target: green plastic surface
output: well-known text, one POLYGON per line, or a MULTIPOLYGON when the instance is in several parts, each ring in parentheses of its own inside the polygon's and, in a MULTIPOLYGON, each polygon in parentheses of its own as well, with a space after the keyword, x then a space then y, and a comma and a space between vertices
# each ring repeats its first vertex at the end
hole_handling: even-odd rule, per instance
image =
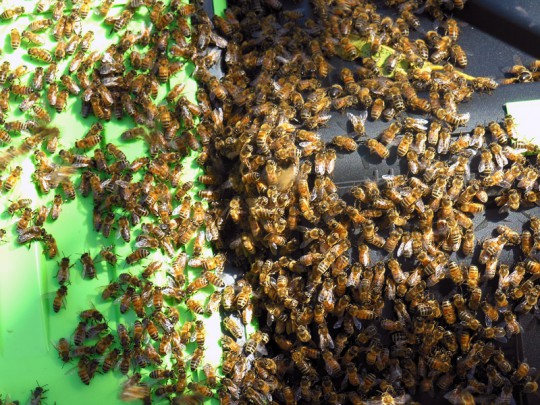
MULTIPOLYGON (((92 218, 93 203, 91 197, 83 198, 78 194, 75 201, 65 201, 59 218, 54 222, 49 217, 44 226, 56 239, 60 253, 59 257, 49 261, 42 253, 42 243, 34 243, 29 247, 16 244, 15 223, 18 217, 12 217, 5 212, 10 200, 26 197, 33 198, 33 210, 43 204, 51 206, 55 192, 40 196, 31 178, 35 168, 31 156, 26 156, 9 165, 21 164, 23 168, 22 180, 10 193, 0 193, 0 203, 3 208, 0 217, 0 227, 7 230, 6 241, 0 248, 0 394, 26 403, 37 383, 47 385, 46 404, 119 404, 120 384, 127 379, 117 371, 103 375, 97 374, 88 387, 82 384, 77 376, 75 360, 64 367, 53 345, 62 337, 70 338, 77 324, 79 312, 94 306, 105 315, 112 330, 116 330, 117 321, 125 323, 127 318, 119 313, 118 306, 102 300, 100 295, 103 288, 120 273, 127 271, 137 274, 146 263, 161 257, 159 252, 153 253, 137 267, 128 269, 123 258, 133 250, 134 240, 128 245, 113 231, 108 239, 93 231, 92 218), (96 262, 98 278, 93 280, 82 280, 80 256, 85 251, 96 257, 101 247, 115 244, 115 253, 120 255, 116 268, 104 262, 96 262), (66 306, 57 314, 52 311, 52 301, 58 286, 55 278, 60 258, 65 255, 70 257, 73 264, 66 306)), ((70 96, 65 113, 58 114, 48 107, 53 120, 52 124, 61 130, 60 149, 70 147, 88 131, 95 118, 84 119, 80 116, 81 102, 70 96)), ((0 32, 5 38, 0 62, 8 59, 13 67, 23 63, 31 67, 46 64, 36 63, 26 55, 26 45, 13 52, 10 45, 9 32, 15 25, 21 32, 34 18, 48 18, 50 14, 32 16, 36 1, 24 1, 27 13, 14 21, 0 21, 0 32)), ((146 148, 142 141, 122 142, 119 137, 122 132, 134 125, 133 120, 128 117, 118 121, 114 119, 104 125, 104 139, 102 147, 109 142, 117 144, 130 160, 146 154, 146 148)), ((208 363, 218 367, 221 362, 221 349, 218 342, 221 332, 219 313, 204 319, 207 335, 205 356, 201 364, 208 363)), ((101 22, 102 18, 92 13, 84 21, 83 32, 94 30, 95 38, 90 50, 103 50, 118 39, 117 34, 110 34, 111 28, 101 22)), ((178 82, 186 82, 185 94, 190 100, 195 101, 196 84, 189 76, 193 68, 189 65, 161 88, 156 103, 160 101, 169 89, 178 82)), ((195 163, 196 153, 192 154, 183 161, 184 168, 183 181, 194 180, 203 172, 195 163)), ((128 28, 138 33, 147 19, 144 11, 136 14, 128 28)), ((6 121, 22 116, 17 107, 20 101, 11 97, 11 112, 6 121)), ((210 286, 193 297, 204 301, 212 290, 210 286)), ((180 323, 192 318, 182 303, 180 323)), ((194 269, 188 269, 188 282, 201 273, 194 269)), ((216 0, 218 12, 223 10, 225 2, 216 0)), ((119 13, 116 2, 108 15, 119 13)), ((14 137, 13 145, 18 145, 24 136, 14 137)), ((44 44, 43 48, 54 50, 53 42, 44 44)), ((80 177, 77 173, 72 179, 77 187, 80 177)), ((194 197, 201 186, 197 184, 191 192, 194 197)), ((190 377, 196 380, 205 378, 201 370, 198 376, 190 377)), ((194 343, 187 346, 186 353, 192 353, 194 343)), ((66 69, 67 61, 60 65, 60 73, 66 69)), ((163 274, 157 274, 154 281, 163 280, 163 274)), ((211 249, 207 248, 202 255, 211 255, 211 249)), ((14 3, 10 2, 4 5, 12 8, 14 3)), ((185 250, 191 252, 191 242, 185 250)), ((100 4, 95 1, 93 10, 100 4)), ((32 76, 27 74, 22 81, 32 76)), ((143 375, 149 372, 142 370, 143 375)))

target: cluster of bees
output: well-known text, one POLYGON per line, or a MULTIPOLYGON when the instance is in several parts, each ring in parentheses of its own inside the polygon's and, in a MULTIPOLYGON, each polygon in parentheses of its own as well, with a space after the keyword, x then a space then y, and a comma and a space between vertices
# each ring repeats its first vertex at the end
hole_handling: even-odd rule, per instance
MULTIPOLYGON (((538 387, 528 363, 507 360, 503 343, 523 332, 516 315, 535 311, 540 289, 535 283, 540 265, 535 255, 540 234, 540 220, 533 216, 525 232, 501 225, 492 239, 476 242, 473 221, 493 199, 503 214, 538 204, 538 171, 521 152, 537 152, 535 145, 517 143, 513 118, 478 126, 470 134, 452 135, 471 118, 457 107, 476 92, 496 90, 498 83, 486 77, 469 78, 456 68, 467 66, 466 54, 459 45, 459 25, 445 13, 463 8, 464 1, 386 0, 400 15, 395 19, 379 14, 374 3, 358 0, 312 1, 312 19, 295 10, 284 10, 279 0, 232 1, 222 17, 209 18, 198 4, 132 0, 116 16, 108 16, 113 1, 103 1, 96 10, 121 38, 103 52, 90 51, 93 34, 82 30, 93 4, 82 0, 66 12, 63 0, 53 3, 51 19, 37 20, 21 33, 11 30, 12 48, 28 43, 28 55, 47 66, 36 68, 29 85, 20 84, 28 72, 24 65, 13 68, 5 61, 0 68, 0 108, 6 115, 10 95, 23 98, 18 110, 31 115, 27 121, 6 121, 0 137, 8 145, 14 132, 30 133, 18 147, 12 146, 0 153, 0 167, 6 172, 19 157, 33 155, 36 167, 33 179, 43 195, 60 188, 51 206, 32 210, 29 199, 14 201, 8 211, 21 216, 16 225, 19 243, 43 242, 49 259, 59 255, 54 239, 43 226, 48 215, 58 219, 64 199, 91 196, 94 202, 93 227, 107 239, 116 229, 125 243, 135 242, 135 249, 124 260, 129 269, 103 289, 102 298, 118 305, 121 316, 135 314, 135 321, 121 323, 111 332, 104 316, 94 308, 82 312, 72 340, 61 338, 56 345, 62 362, 78 361, 77 374, 86 386, 97 374, 115 370, 129 376, 121 388, 120 399, 128 401, 167 397, 174 403, 200 403, 216 394, 222 403, 410 403, 415 394, 442 391, 451 403, 473 403, 475 398, 500 403, 511 403, 514 392, 535 393, 538 387), (366 181, 350 189, 350 199, 341 195, 332 178, 338 154, 358 151, 386 158, 396 155, 405 160, 409 174, 386 176, 380 181, 366 181), (70 149, 57 150, 61 133, 51 126, 50 108, 62 113, 71 95, 82 98, 82 117, 95 116, 99 121, 70 149), (223 379, 204 359, 206 336, 201 316, 222 312, 223 379), (149 154, 130 161, 116 143, 104 144, 103 121, 131 117, 136 125, 121 135, 123 142, 145 142, 149 154), (175 85, 158 104, 159 87, 192 61, 200 86, 195 104, 183 96, 183 84, 175 85), (331 120, 331 111, 348 112, 354 134, 338 134, 326 144, 316 132, 331 120), (230 254, 246 273, 230 286, 221 279, 226 255, 202 256, 205 241, 230 254), (181 158, 197 151, 197 163, 208 167, 205 176, 183 182, 181 158), (443 23, 418 40, 408 38, 420 25, 416 12, 424 10, 443 23), (144 8, 152 25, 137 34, 128 29, 128 23, 144 8), (392 121, 380 136, 370 134, 366 118, 392 121), (519 262, 509 265, 498 262, 505 248, 519 249, 519 262), (195 300, 193 294, 211 284, 215 289, 206 302, 195 300), (45 50, 41 31, 52 31, 57 49, 45 50), (260 321, 260 330, 244 337, 244 328, 256 314, 260 321), (352 60, 349 67, 333 72, 331 57, 352 60), (208 202, 208 208, 190 192, 196 181, 209 187, 197 195, 208 202), (190 382, 186 372, 204 369, 205 381, 190 382), (201 275, 188 284, 186 266, 201 270, 201 275), (155 251, 161 251, 166 259, 141 265, 155 251), (180 320, 180 304, 192 313, 194 321, 180 320), (193 239, 193 256, 177 252, 193 239), (355 41, 369 44, 369 56, 363 56, 355 41), (59 76, 59 63, 70 56, 66 73, 59 76), (164 271, 167 282, 159 286, 153 276, 164 271), (451 285, 452 294, 443 296, 437 287, 451 285), (430 119, 407 117, 406 111, 419 112, 430 119), (379 58, 385 48, 393 53, 382 64, 379 58), (212 73, 217 64, 225 71, 221 79, 212 73), (81 172, 79 185, 72 182, 74 172, 81 172), (387 256, 384 261, 375 261, 377 250, 387 256), (189 344, 196 347, 189 358, 185 352, 189 344)), ((114 248, 105 245, 96 257, 84 252, 79 258, 84 278, 96 278, 95 259, 119 265, 114 248)), ((53 310, 59 313, 66 300, 72 264, 66 256, 60 260, 53 310)), ((1 184, 5 192, 14 189, 23 169, 15 165, 1 184)), ((7 9, 0 18, 13 19, 25 10, 7 9)), ((36 13, 48 12, 49 4, 40 2, 36 13)))
MULTIPOLYGON (((67 304, 72 268, 79 265, 84 279, 98 278, 99 261, 127 269, 103 288, 101 298, 118 305, 121 316, 116 331, 112 331, 103 315, 94 308, 83 311, 72 338, 62 338, 55 344, 62 362, 77 362, 76 371, 82 383, 88 386, 96 375, 116 370, 129 377, 120 390, 120 398, 125 401, 142 400, 150 404, 153 398, 169 398, 176 403, 199 403, 214 395, 218 384, 215 367, 205 360, 205 316, 218 312, 222 301, 229 308, 237 308, 243 315, 242 319, 226 318, 222 324, 234 336, 244 336, 243 325, 251 322, 253 309, 248 285, 226 286, 221 276, 225 260, 225 255, 210 256, 205 251, 207 242, 217 240, 220 226, 209 214, 202 199, 213 201, 215 193, 204 189, 195 194, 194 185, 212 185, 216 178, 205 175, 187 180, 181 160, 196 151, 199 166, 209 157, 202 149, 210 142, 209 135, 195 128, 203 107, 188 100, 184 92, 185 84, 170 85, 170 91, 158 97, 164 85, 192 59, 212 56, 203 54, 205 47, 221 39, 210 31, 211 20, 195 6, 174 1, 166 6, 161 2, 133 1, 112 10, 113 1, 105 1, 95 8, 92 1, 73 2, 70 8, 62 1, 40 2, 34 12, 51 18, 36 19, 20 32, 16 27, 10 31, 11 48, 26 47, 28 55, 40 65, 31 72, 26 65, 14 67, 6 61, 0 65, 2 127, 0 137, 7 147, 0 152, 0 166, 5 177, 0 184, 3 191, 14 193, 23 176, 22 159, 31 158, 35 166, 31 179, 42 196, 54 194, 52 201, 37 208, 29 197, 11 201, 7 213, 16 217, 15 228, 18 244, 43 243, 45 257, 59 260, 56 278, 59 286, 51 305, 56 314, 67 304), (103 246, 99 252, 83 252, 79 258, 61 257, 54 236, 46 230, 48 221, 59 219, 62 207, 78 197, 93 198, 93 229, 107 239, 118 233, 120 241, 134 246, 121 262, 114 246, 103 246), (82 99, 81 115, 85 118, 92 115, 98 120, 70 146, 59 131, 52 119, 70 104, 70 96, 82 99), (123 142, 145 143, 145 155, 129 160, 117 143, 105 142, 106 122, 112 119, 133 119, 135 124, 117 137, 123 142), (93 31, 84 31, 84 20, 92 14, 99 14, 119 37, 119 42, 102 51, 92 50, 93 31), (147 12, 150 23, 137 33, 128 29, 129 21, 147 12), (13 100, 25 119, 10 121, 13 100), (198 291, 216 289, 207 301, 199 300, 198 291), (191 32, 189 19, 200 21, 201 30, 191 32), (205 378, 197 383, 192 376, 202 370, 205 378), (164 258, 140 265, 156 253, 164 258), (52 36, 56 42, 56 49, 46 49, 52 36), (191 281, 187 268, 201 275, 191 281), (17 146, 14 135, 25 134, 17 146)), ((26 11, 22 8, 5 9, 0 19, 15 20, 26 11)), ((35 403, 45 399, 41 394, 35 403)))
POLYGON ((522 152, 538 153, 536 146, 518 141, 513 117, 476 126, 471 133, 452 134, 472 118, 458 107, 476 92, 494 92, 500 83, 488 77, 467 77, 457 68, 467 66, 466 55, 459 46, 459 23, 445 16, 449 9, 462 9, 463 2, 386 1, 400 13, 396 20, 378 13, 373 2, 340 0, 332 2, 312 1, 313 17, 309 18, 297 10, 283 10, 280 2, 239 1, 229 5, 224 16, 212 19, 217 32, 228 41, 223 52, 223 78, 214 77, 208 64, 196 60, 195 76, 210 96, 211 106, 203 112, 199 127, 213 133, 207 172, 215 177, 217 198, 208 209, 224 222, 220 242, 233 252, 238 266, 249 270, 245 276, 253 291, 261 331, 270 337, 263 350, 255 351, 250 370, 244 371, 245 348, 223 336, 225 359, 234 358, 242 369, 224 367, 220 398, 223 403, 411 403, 416 395, 434 395, 437 390, 451 403, 512 403, 514 393, 533 393, 539 389, 531 366, 510 356, 506 343, 523 332, 517 316, 536 311, 540 287, 536 284, 538 219, 531 216, 530 231, 500 225, 495 236, 478 242, 474 228, 488 205, 495 202, 502 214, 538 205, 538 169, 522 152), (363 181, 344 194, 332 180, 338 154, 358 151, 385 159, 396 156, 405 162, 408 173, 363 181), (326 144, 317 131, 331 120, 331 111, 348 112, 353 134, 338 134, 326 144), (442 22, 418 40, 409 39, 409 34, 421 27, 415 13, 422 8, 442 22), (367 118, 393 121, 378 137, 369 133, 367 118), (334 57, 355 61, 345 68, 331 71, 334 57), (499 263, 503 250, 516 252, 515 263, 499 263), (363 55, 358 43, 368 43, 370 56, 363 55), (383 62, 378 57, 389 47, 393 54, 383 62), (423 118, 408 117, 406 112, 421 113, 423 118))

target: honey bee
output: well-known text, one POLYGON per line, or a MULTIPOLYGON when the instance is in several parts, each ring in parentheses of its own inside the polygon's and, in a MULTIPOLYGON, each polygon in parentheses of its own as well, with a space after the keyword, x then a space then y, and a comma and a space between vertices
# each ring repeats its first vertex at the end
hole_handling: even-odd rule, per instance
POLYGON ((54 196, 54 199, 52 208, 50 212, 51 216, 51 219, 54 220, 58 219, 61 209, 62 203, 63 205, 63 200, 61 195, 58 194, 54 196))
POLYGON ((142 248, 138 248, 126 257, 126 263, 129 265, 140 261, 149 256, 150 252, 148 249, 142 248))
POLYGON ((378 120, 381 116, 381 115, 384 110, 386 105, 385 104, 384 100, 381 98, 376 98, 373 102, 370 112, 370 118, 374 121, 378 120))
POLYGON ((17 28, 13 28, 10 32, 10 40, 12 49, 14 50, 18 49, 21 43, 21 36, 19 31, 17 28))
POLYGON ((62 284, 58 290, 57 289, 56 295, 53 301, 53 311, 57 314, 64 305, 65 308, 65 303, 68 291, 67 286, 63 285, 62 284))
POLYGON ((21 217, 17 223, 17 233, 21 234, 26 232, 27 229, 30 224, 31 219, 32 221, 32 216, 33 214, 31 209, 27 207, 23 210, 21 217))
POLYGON ((386 146, 381 143, 375 139, 374 140, 373 138, 368 140, 366 145, 369 149, 371 154, 375 154, 379 156, 382 159, 386 159, 390 155, 389 151, 386 146))
POLYGON ((96 277, 96 271, 93 260, 89 253, 83 253, 83 254, 80 259, 82 264, 83 264, 83 278, 88 278, 92 279, 96 277))
POLYGON ((83 278, 87 277, 91 279, 96 277, 96 269, 94 265, 94 261, 92 258, 89 253, 83 253, 81 257, 81 262, 83 266, 83 278))
POLYGON ((467 66, 467 56, 466 54, 461 47, 457 44, 453 44, 450 49, 451 51, 452 56, 456 62, 458 66, 462 67, 463 68, 467 66))
POLYGON ((239 325, 235 320, 230 317, 227 317, 223 319, 223 324, 226 329, 237 339, 241 339, 243 336, 243 332, 239 325))
MULTIPOLYGON (((61 112, 66 108, 67 100, 69 93, 65 90, 61 90, 56 96, 56 101, 54 105, 56 111, 59 113, 61 112)), ((54 97, 51 93, 49 101, 54 97)), ((52 103, 51 106, 53 106, 52 103)), ((49 89, 50 91, 50 86, 49 89)))
POLYGON ((9 8, 4 10, 0 15, 0 19, 5 20, 10 20, 16 18, 25 12, 25 8, 23 7, 15 7, 13 8, 9 8))
POLYGON ((407 280, 407 274, 403 272, 399 263, 396 259, 392 259, 387 263, 388 269, 389 269, 394 280, 397 284, 401 284, 407 280))
MULTIPOLYGON (((359 52, 356 46, 347 38, 343 38, 340 42, 340 45, 346 60, 353 60, 359 57, 359 52)), ((376 49, 377 46, 375 42, 375 46, 371 48, 376 49)), ((371 53, 375 53, 377 52, 373 52, 371 53)))
POLYGON ((332 143, 339 148, 348 152, 355 152, 358 146, 355 141, 355 140, 346 136, 336 136, 332 139, 332 143))
POLYGON ((382 144, 387 145, 391 144, 394 139, 401 129, 402 125, 398 122, 394 122, 387 128, 382 132, 381 136, 380 141, 382 144))
POLYGON ((9 191, 13 189, 20 180, 21 179, 22 171, 22 167, 20 166, 16 166, 10 173, 6 179, 3 183, 3 188, 5 191, 9 191))
POLYGON ((365 111, 359 115, 355 115, 349 112, 347 115, 351 123, 356 134, 356 135, 360 136, 364 136, 365 134, 365 129, 364 125, 367 118, 367 111, 365 111))
POLYGON ((186 300, 186 305, 190 311, 191 311, 197 314, 203 314, 204 312, 204 307, 200 302, 190 298, 186 300))

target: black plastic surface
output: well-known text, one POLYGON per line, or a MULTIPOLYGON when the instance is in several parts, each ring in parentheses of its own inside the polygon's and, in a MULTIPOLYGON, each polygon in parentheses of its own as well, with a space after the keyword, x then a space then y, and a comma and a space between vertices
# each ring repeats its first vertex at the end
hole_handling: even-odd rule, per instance
MULTIPOLYGON (((459 14, 459 18, 470 23, 486 33, 496 38, 500 41, 513 46, 521 51, 537 58, 540 58, 540 3, 536 0, 470 0, 464 10, 459 14)), ((483 55, 492 51, 498 51, 489 48, 481 50, 483 55)))

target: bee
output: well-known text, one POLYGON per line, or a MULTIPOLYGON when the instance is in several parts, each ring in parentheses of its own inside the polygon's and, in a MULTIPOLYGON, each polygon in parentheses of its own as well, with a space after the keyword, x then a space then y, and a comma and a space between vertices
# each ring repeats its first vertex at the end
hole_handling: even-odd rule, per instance
POLYGON ((524 255, 528 257, 529 257, 532 251, 533 247, 533 238, 531 232, 527 231, 523 231, 521 235, 520 236, 520 241, 521 249, 524 255))
POLYGON ((191 298, 190 298, 186 300, 186 305, 189 310, 196 314, 202 315, 204 312, 204 307, 200 302, 195 300, 191 298))
POLYGON ((60 79, 62 83, 71 94, 76 95, 80 93, 81 89, 71 77, 65 74, 63 74, 60 79))
POLYGON ((349 108, 358 103, 358 99, 354 96, 344 96, 339 98, 333 99, 331 103, 333 108, 336 110, 342 110, 346 108, 349 108))
POLYGON ((56 277, 59 284, 62 285, 69 283, 70 275, 70 268, 73 266, 70 266, 70 259, 66 257, 63 257, 59 265, 59 268, 56 277))
POLYGON ((68 291, 67 286, 63 285, 62 284, 58 290, 57 289, 56 295, 53 301, 53 312, 58 313, 62 307, 63 305, 65 308, 65 303, 68 291))
POLYGON ((106 150, 115 158, 118 160, 123 161, 127 161, 127 158, 125 154, 115 145, 109 142, 106 146, 106 150))
POLYGON ((227 317, 223 319, 223 324, 226 329, 237 339, 242 339, 243 335, 243 332, 237 322, 230 317, 227 317))
POLYGON ((190 370, 195 371, 199 366, 202 361, 202 360, 204 353, 202 348, 197 347, 194 351, 192 356, 190 360, 190 370))
POLYGON ((26 208, 32 203, 31 199, 26 198, 24 199, 20 199, 11 203, 8 207, 7 211, 9 215, 14 215, 15 213, 16 212, 26 208))
POLYGON ((468 62, 466 53, 463 50, 458 44, 453 44, 450 48, 451 54, 453 58, 456 62, 458 66, 464 68, 466 67, 468 62))
POLYGON ((352 125, 356 135, 359 136, 364 136, 365 134, 365 129, 364 125, 367 118, 367 111, 365 111, 359 115, 355 115, 349 112, 347 115, 352 125))
POLYGON ((515 335, 521 333, 522 329, 521 325, 518 322, 515 315, 512 312, 508 311, 504 313, 504 319, 506 323, 506 328, 507 334, 508 336, 515 335))
MULTIPOLYGON (((340 45, 342 49, 343 53, 343 54, 347 60, 353 60, 359 57, 359 52, 356 46, 347 38, 342 38, 340 42, 340 45)), ((375 53, 377 52, 373 52, 371 53, 375 53)), ((375 47, 376 49, 376 44, 375 47)))
POLYGON ((54 220, 58 219, 61 209, 63 202, 62 196, 58 194, 57 193, 54 197, 53 204, 52 208, 50 212, 51 216, 51 219, 54 220))
POLYGON ((194 281, 190 283, 186 289, 186 294, 191 295, 200 289, 205 288, 208 284, 208 279, 203 276, 199 276, 201 277, 197 277, 194 281))
POLYGON ((19 31, 17 28, 13 28, 10 32, 10 41, 12 49, 14 50, 18 49, 21 43, 21 36, 19 31))
POLYGON ((97 342, 93 348, 93 352, 98 355, 103 355, 114 341, 114 336, 111 334, 107 334, 97 342))
POLYGON ((508 136, 506 132, 504 130, 497 122, 493 121, 488 124, 488 128, 491 133, 494 140, 495 141, 502 145, 505 145, 508 141, 508 136))
POLYGON ((18 6, 20 7, 9 8, 4 10, 0 15, 0 19, 5 20, 10 20, 16 18, 25 12, 25 8, 18 6))
POLYGON ((149 256, 150 252, 148 249, 142 248, 138 248, 126 257, 126 263, 129 265, 133 264, 140 261, 148 256, 149 256))
MULTIPOLYGON (((59 113, 61 113, 66 107, 67 103, 67 99, 69 95, 68 91, 64 90, 62 90, 57 94, 56 99, 56 103, 54 104, 55 110, 59 113)), ((53 106, 52 103, 51 106, 53 106)), ((51 96, 52 98, 52 93, 51 96)))
POLYGON ((216 372, 215 368, 211 365, 207 363, 203 367, 203 371, 205 375, 207 383, 210 388, 216 388, 217 384, 217 379, 216 372))
POLYGON ((23 210, 21 217, 17 223, 17 233, 21 234, 25 233, 29 226, 32 219, 33 213, 31 209, 27 207, 23 210))
POLYGON ((129 225, 128 218, 123 216, 118 219, 118 223, 119 233, 123 240, 127 243, 129 243, 130 239, 130 230, 129 225))
POLYGON ((201 320, 197 320, 195 323, 195 340, 197 344, 198 347, 203 348, 204 348, 205 338, 206 340, 206 335, 205 331, 204 324, 201 320))
POLYGON ((102 372, 105 373, 115 368, 120 358, 121 353, 120 349, 116 348, 113 348, 107 355, 104 359, 103 361, 102 368, 102 372))
MULTIPOLYGON (((32 104, 32 108, 36 118, 40 121, 47 123, 51 123, 51 118, 48 112, 42 107, 36 104, 32 104)), ((54 134, 47 141, 47 151, 50 153, 54 153, 58 144, 58 135, 54 134)))
POLYGON ((402 125, 398 122, 394 122, 387 128, 382 132, 381 136, 380 141, 382 144, 387 145, 391 144, 394 139, 401 129, 402 125))
POLYGON ((111 8, 113 3, 114 3, 114 0, 103 0, 100 4, 98 8, 98 11, 101 16, 106 17, 111 8))
POLYGON ((382 159, 387 159, 389 155, 389 151, 387 147, 375 139, 372 138, 367 141, 367 145, 369 149, 371 154, 375 154, 379 156, 382 159))
POLYGON ((57 345, 56 346, 59 356, 65 364, 71 360, 71 351, 70 344, 68 340, 64 338, 60 338, 57 345))
POLYGON ((20 166, 16 166, 10 173, 6 179, 3 184, 3 190, 8 191, 12 190, 15 186, 20 180, 22 173, 22 167, 20 166))
POLYGON ((393 108, 398 112, 405 110, 405 106, 401 93, 400 89, 397 87, 391 87, 391 88, 387 90, 386 95, 388 99, 392 104, 393 108))
MULTIPOLYGON (((80 44, 81 49, 83 52, 87 52, 91 45, 94 39, 94 32, 90 30, 86 32, 84 36, 82 38, 80 44)), ((89 3, 87 2, 86 2, 84 3, 89 3)))
POLYGON ((126 26, 131 20, 133 16, 133 11, 126 9, 120 15, 120 16, 114 19, 113 28, 113 32, 118 32, 125 28, 126 26))
POLYGON ((477 78, 473 79, 472 84, 473 88, 477 91, 487 91, 487 92, 495 90, 498 86, 498 82, 491 78, 485 77, 475 77, 477 78))
MULTIPOLYGON (((45 393, 49 391, 45 389, 46 385, 42 386, 39 386, 39 383, 38 385, 35 389, 31 391, 31 395, 30 404, 33 405, 39 405, 43 402, 42 401, 46 399, 45 394, 45 393)), ((13 403, 18 402, 17 400, 13 403)))
MULTIPOLYGON (((33 32, 24 30, 22 33, 22 38, 27 40, 30 44, 34 45, 41 46, 45 43, 45 39, 43 35, 37 34, 33 32)), ((31 48, 28 50, 28 54, 33 57, 44 62, 48 62, 48 60, 43 60, 39 57, 38 57, 34 54, 30 53, 31 50, 39 51, 43 51, 51 57, 50 61, 52 61, 52 57, 49 52, 44 50, 41 48, 31 48)))
POLYGON ((403 272, 399 263, 396 259, 391 259, 387 264, 389 270, 394 280, 397 284, 401 284, 407 280, 407 274, 403 272))
POLYGON ((81 262, 83 266, 83 278, 87 278, 91 279, 96 278, 96 271, 94 263, 92 258, 89 253, 83 253, 80 259, 81 262))
POLYGON ((332 140, 331 142, 336 146, 341 149, 348 152, 355 152, 358 146, 353 138, 350 138, 346 136, 335 136, 332 140))
POLYGON ((99 365, 99 360, 90 360, 87 356, 82 356, 79 361, 78 368, 78 372, 77 372, 82 383, 86 385, 90 385, 90 383, 93 379, 99 365))

